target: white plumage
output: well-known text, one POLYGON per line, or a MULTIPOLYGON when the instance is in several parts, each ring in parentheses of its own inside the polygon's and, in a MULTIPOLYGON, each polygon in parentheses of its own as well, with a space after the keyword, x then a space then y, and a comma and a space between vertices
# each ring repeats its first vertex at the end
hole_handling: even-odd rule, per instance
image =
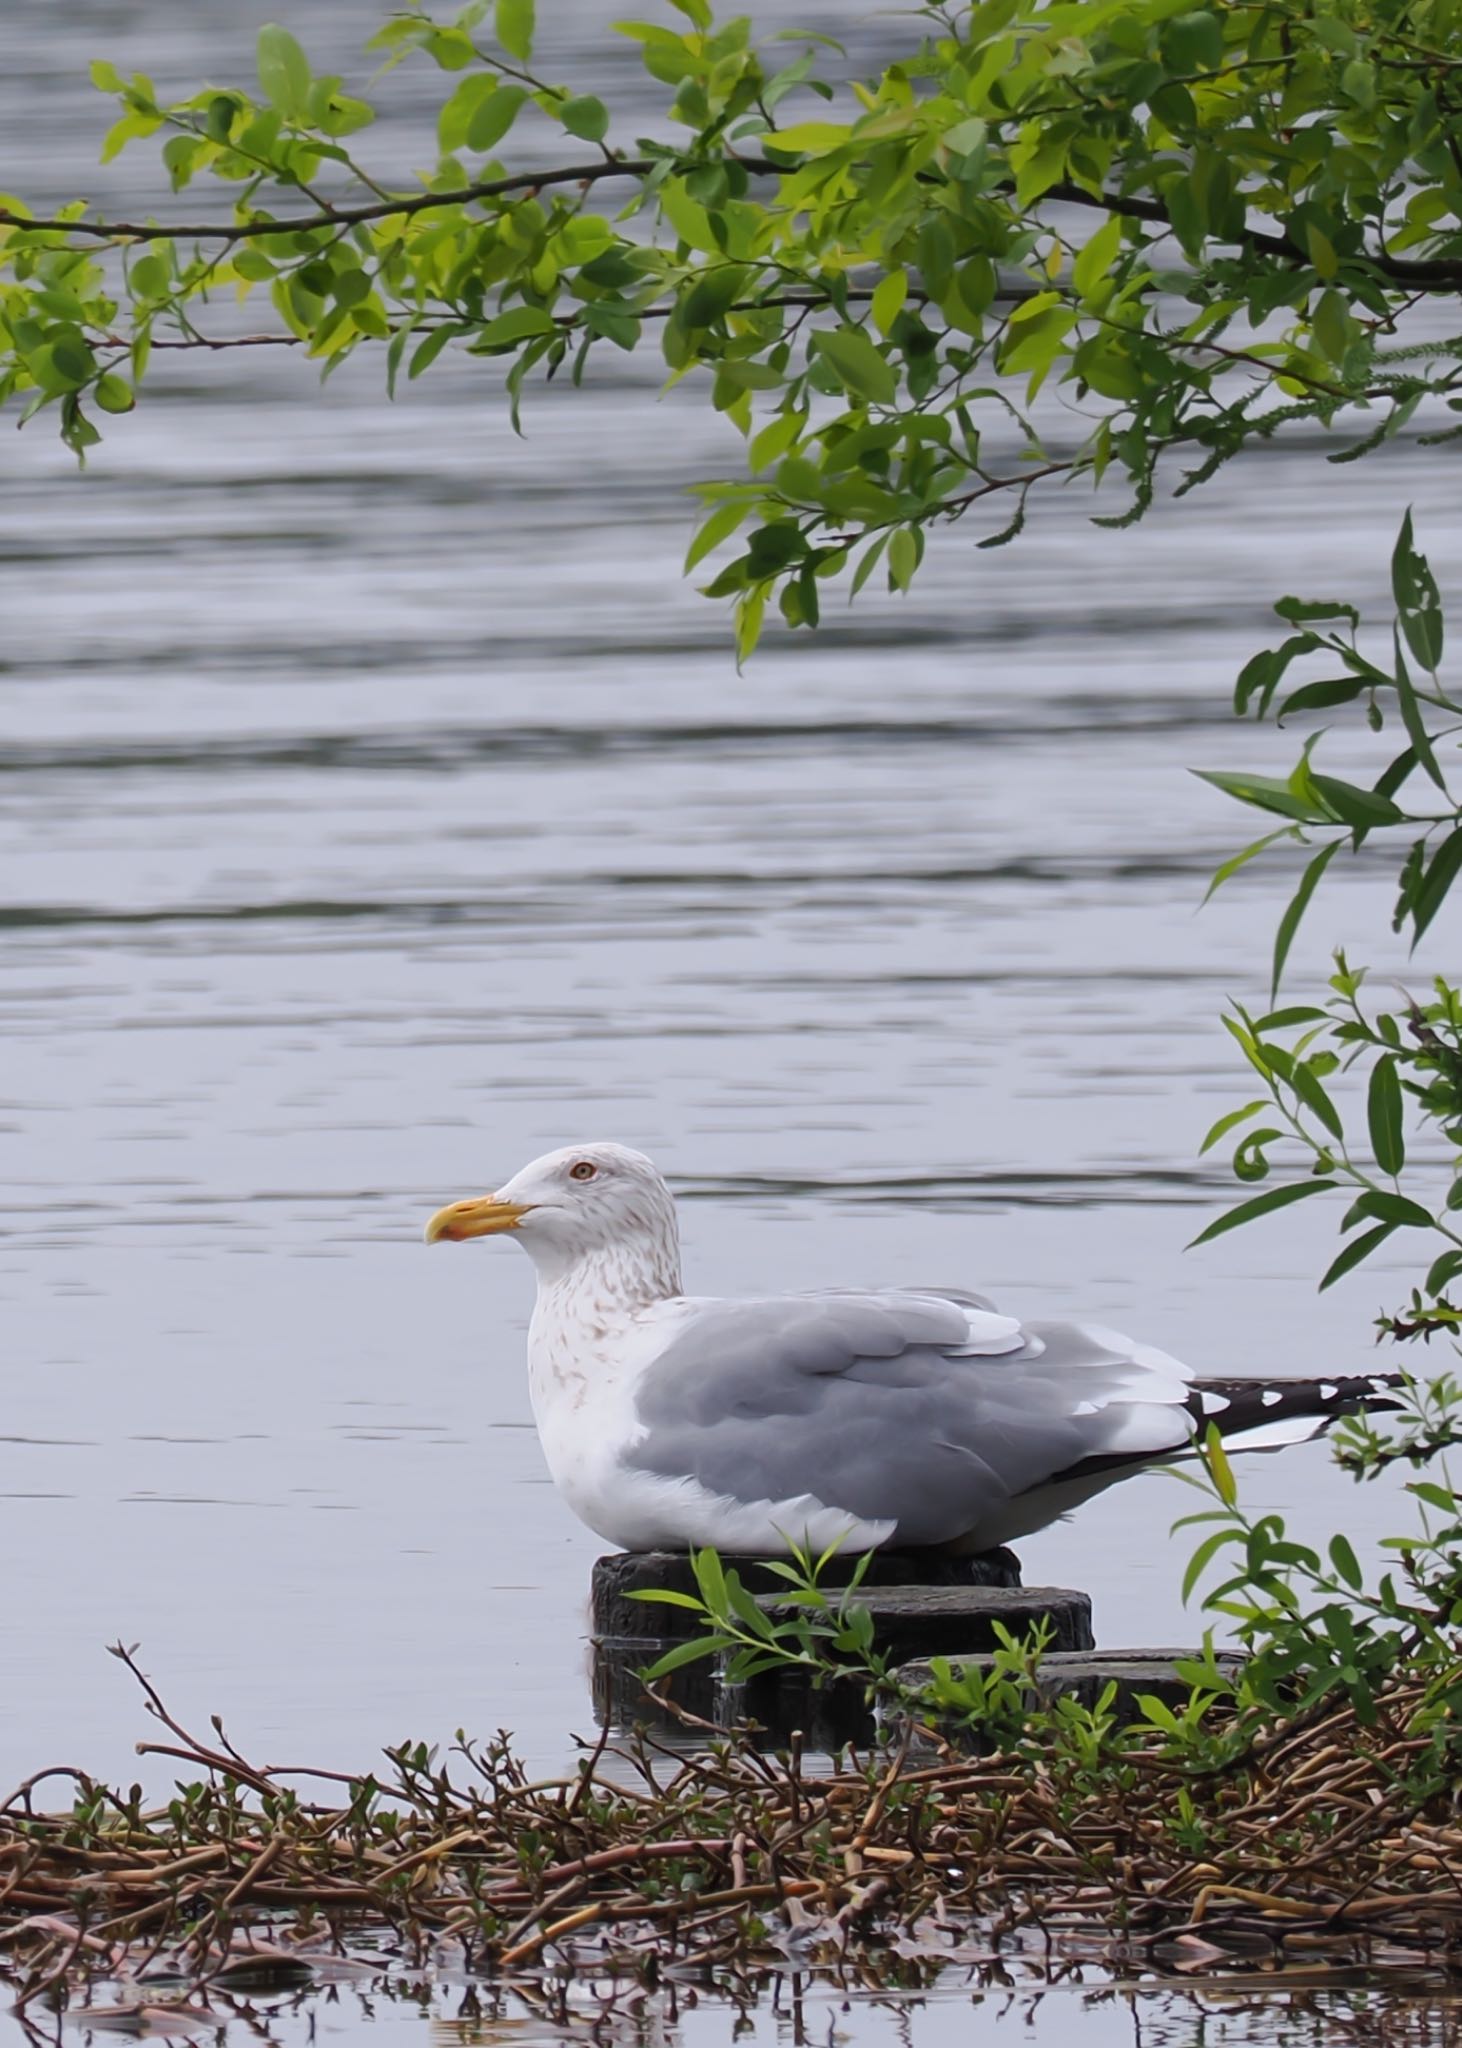
POLYGON ((512 1232, 535 1261, 539 1287, 528 1339, 529 1382, 539 1435, 554 1483, 578 1516, 608 1541, 631 1550, 713 1544, 726 1552, 784 1553, 792 1544, 923 1547, 975 1553, 1035 1531, 1134 1470, 1190 1454, 1211 1420, 1233 1447, 1271 1449, 1318 1434, 1338 1412, 1384 1402, 1391 1379, 1201 1382, 1169 1355, 1098 1324, 1018 1321, 961 1289, 854 1289, 731 1300, 683 1295, 674 1200, 653 1162, 624 1146, 597 1142, 549 1153, 523 1169, 494 1196, 450 1204, 427 1224, 428 1241, 512 1232))

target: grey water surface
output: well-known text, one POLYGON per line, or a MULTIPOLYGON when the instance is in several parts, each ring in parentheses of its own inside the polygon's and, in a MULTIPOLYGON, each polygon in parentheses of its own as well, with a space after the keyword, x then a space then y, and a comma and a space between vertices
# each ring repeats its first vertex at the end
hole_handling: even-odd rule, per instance
MULTIPOLYGON (((534 390, 515 439, 493 365, 446 361, 388 408, 376 364, 352 362, 322 391, 309 364, 266 349, 170 362, 80 476, 44 418, 0 443, 0 1317, 0 1779, 63 1761, 130 1778, 144 1716, 108 1641, 128 1640, 183 1719, 217 1712, 258 1760, 365 1766, 383 1742, 510 1727, 536 1770, 564 1766, 589 1723, 584 1600, 596 1543, 552 1493, 531 1427, 521 1357, 531 1272, 510 1246, 424 1249, 424 1216, 574 1137, 615 1136, 653 1152, 682 1193, 690 1285, 720 1292, 876 1279, 977 1284, 1017 1311, 1087 1312, 1219 1371, 1320 1373, 1363 1368, 1388 1276, 1370 1268, 1316 1299, 1336 1220, 1321 1203, 1186 1257, 1182 1248, 1232 1190, 1223 1163, 1195 1157, 1207 1123, 1249 1091, 1217 1016, 1229 996, 1262 1002, 1269 935, 1294 869, 1260 867, 1198 914, 1210 870, 1251 831, 1188 767, 1288 764, 1288 740, 1232 726, 1226 695, 1284 590, 1357 595, 1384 612, 1388 545, 1407 502, 1438 561, 1455 551, 1460 520, 1443 461, 1404 442, 1376 463, 1329 469, 1310 443, 1267 449, 1129 533, 1096 530, 1076 493, 1046 499, 1016 547, 980 554, 966 529, 938 538, 912 598, 866 595, 813 640, 777 633, 738 677, 723 614, 679 578, 695 477, 736 471, 739 442, 690 389, 660 397, 654 364, 597 351, 585 390, 534 390)), ((177 86, 251 76, 253 32, 284 0, 10 0, 0 21, 0 190, 159 206, 150 152, 94 167, 106 111, 84 82, 93 54, 177 86)), ((1027 1577, 1088 1587, 1104 1644, 1196 1638, 1179 1600, 1186 1493, 1148 1477, 1024 1547, 1027 1577)), ((1313 1447, 1247 1467, 1248 1498, 1372 1544, 1396 1514, 1394 1490, 1353 1490, 1313 1447)), ((658 120, 607 4, 542 0, 546 71, 611 87, 631 136, 658 120)), ((1319 898, 1294 958, 1302 987, 1342 939, 1379 960, 1389 891, 1381 872, 1319 898)), ((372 150, 393 176, 428 160, 433 73, 401 72, 372 150)), ((312 57, 359 79, 375 4, 289 0, 312 57)), ((868 15, 850 31, 870 51, 899 24, 868 15)), ((843 9, 798 1, 797 21, 848 26, 843 9)), ((831 2000, 816 2038, 857 2029, 831 2000)))

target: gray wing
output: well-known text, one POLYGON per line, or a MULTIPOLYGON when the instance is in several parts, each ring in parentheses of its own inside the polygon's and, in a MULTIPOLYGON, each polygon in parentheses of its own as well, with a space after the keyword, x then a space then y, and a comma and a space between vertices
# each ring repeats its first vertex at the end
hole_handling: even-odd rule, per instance
POLYGON ((997 1314, 979 1297, 940 1289, 812 1294, 683 1304, 683 1318, 639 1382, 635 1403, 644 1434, 624 1456, 630 1465, 669 1478, 691 1477, 713 1493, 744 1502, 789 1500, 807 1495, 861 1520, 894 1521, 899 1545, 954 1543, 998 1515, 1002 1505, 1095 1459, 1139 1463, 1190 1443, 1202 1409, 1185 1369, 1167 1355, 1091 1325, 1019 1322, 997 1314))

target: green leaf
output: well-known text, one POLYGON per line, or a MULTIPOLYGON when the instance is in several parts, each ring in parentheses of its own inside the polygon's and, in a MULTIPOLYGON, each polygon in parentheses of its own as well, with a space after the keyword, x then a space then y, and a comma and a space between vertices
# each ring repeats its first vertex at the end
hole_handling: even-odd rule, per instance
POLYGON ((1363 1575, 1351 1544, 1343 1534, 1337 1533, 1330 1539, 1329 1552, 1331 1561, 1338 1575, 1354 1590, 1360 1590, 1364 1584, 1363 1575))
POLYGON ((451 155, 467 144, 471 121, 485 102, 496 93, 498 85, 496 74, 479 70, 464 77, 443 105, 438 117, 437 131, 439 148, 444 155, 451 155))
POLYGON ((1121 220, 1114 214, 1096 230, 1075 259, 1072 275, 1073 287, 1083 299, 1089 298, 1095 286, 1107 277, 1121 244, 1121 220))
POLYGON ((740 296, 749 274, 745 266, 723 264, 704 267, 681 302, 680 315, 687 329, 707 327, 721 318, 740 296))
POLYGON ((1434 1228, 1434 1218, 1422 1205, 1406 1197, 1385 1190, 1367 1189, 1358 1198, 1353 1207, 1353 1213, 1357 1216, 1375 1217, 1396 1227, 1434 1228))
POLYGON ((1287 718, 1308 711, 1331 708, 1337 705, 1353 701, 1368 689, 1366 682, 1356 677, 1347 676, 1317 680, 1301 686, 1284 699, 1275 714, 1275 723, 1282 727, 1287 718))
POLYGON ((897 397, 897 379, 893 369, 861 327, 845 326, 818 332, 814 338, 816 349, 828 362, 849 395, 875 404, 892 405, 897 397))
POLYGON ((529 96, 524 89, 511 85, 499 85, 490 95, 479 103, 470 118, 466 134, 466 146, 476 154, 484 154, 492 149, 507 133, 512 126, 519 110, 529 96))
POLYGON ((724 257, 724 252, 711 224, 711 219, 707 209, 691 196, 682 177, 667 178, 658 191, 661 210, 680 241, 695 249, 719 259, 724 257))
POLYGON ((268 24, 260 30, 257 42, 257 66, 260 83, 267 99, 288 120, 302 120, 307 112, 311 78, 308 61, 301 45, 289 31, 276 24, 268 24))
POLYGON ((684 569, 687 573, 739 528, 752 509, 749 502, 732 500, 715 507, 693 537, 685 558, 684 569))
POLYGON ((571 134, 594 143, 602 141, 608 130, 609 122, 608 110, 600 99, 591 95, 573 97, 561 103, 557 111, 564 126, 571 134))
POLYGON ((748 660, 759 642, 766 604, 766 587, 760 584, 738 599, 734 607, 735 640, 738 669, 748 660))
POLYGON ((1421 880, 1413 895, 1410 907, 1414 930, 1413 946, 1419 941, 1441 907, 1453 883, 1462 869, 1462 827, 1457 827, 1443 842, 1425 869, 1421 880))
POLYGON ((1186 1604, 1204 1571, 1221 1548, 1228 1543, 1243 1542, 1242 1532, 1232 1527, 1226 1527, 1205 1537, 1196 1548, 1185 1571, 1181 1589, 1181 1600, 1186 1604))
POLYGON ((1216 1489, 1225 1506, 1232 1508, 1237 1502, 1237 1485, 1216 1425, 1209 1423, 1204 1448, 1204 1456, 1213 1478, 1216 1489))
POLYGON ((474 346, 494 347, 514 343, 532 337, 557 333, 557 324, 551 316, 540 308, 521 306, 500 314, 484 326, 474 346))
POLYGON ((496 0, 495 18, 497 38, 509 55, 526 64, 531 60, 535 25, 535 0, 496 0))
POLYGON ((1343 1125, 1339 1114, 1314 1069, 1304 1061, 1296 1059, 1291 1063, 1288 1078, 1297 1095, 1318 1118, 1331 1135, 1338 1140, 1343 1138, 1343 1125))
POLYGON ((1382 1171, 1394 1177, 1402 1170, 1406 1158, 1402 1125, 1403 1098, 1394 1058, 1390 1053, 1381 1056, 1373 1067, 1368 1088, 1368 1123, 1373 1152, 1382 1171))
POLYGON ((748 466, 754 472, 760 471, 781 458, 798 437, 806 423, 805 415, 795 411, 776 414, 751 440, 748 451, 748 466))
POLYGON ((1224 771, 1194 770, 1197 776, 1225 793, 1257 808, 1305 822, 1325 823, 1324 814, 1317 805, 1298 798, 1283 781, 1269 777, 1224 771))
POLYGON ((1263 1215, 1298 1202, 1318 1193, 1332 1191, 1339 1183, 1327 1178, 1319 1178, 1278 1187, 1236 1205, 1207 1226, 1189 1243, 1189 1249, 1210 1241, 1263 1215))
POLYGON ((136 402, 133 390, 123 378, 115 373, 109 371, 100 378, 95 389, 96 402, 102 410, 112 414, 122 414, 134 410, 136 402))
POLYGON ((910 527, 899 527, 892 536, 888 555, 890 589, 907 592, 917 567, 919 553, 917 536, 910 527))
POLYGON ((1251 860, 1282 838, 1292 836, 1292 828, 1282 827, 1265 835, 1226 860, 1215 871, 1204 897, 1205 904, 1220 887, 1251 860))
MULTIPOLYGON (((1271 1001, 1277 993, 1289 951, 1305 911, 1326 868, 1342 843, 1335 839, 1308 863, 1295 892, 1284 912, 1277 928, 1274 946, 1271 981, 1271 1001)), ((1340 1132, 1337 1122, 1336 1135, 1340 1132)))
POLYGON ((1340 821, 1363 832, 1404 821, 1405 814, 1389 797, 1311 770, 1308 777, 1308 787, 1340 821))
POLYGON ((860 560, 852 578, 850 589, 850 601, 857 596, 873 572, 889 544, 890 534, 886 532, 873 541, 860 560))
POLYGON ((1267 1103, 1261 1099, 1245 1105, 1222 1116, 1212 1125, 1199 1148, 1200 1156, 1205 1153, 1222 1137, 1229 1131, 1267 1107, 1267 1103))
POLYGON ((1319 1291, 1324 1291, 1361 1263, 1376 1249, 1392 1235, 1396 1224, 1381 1223, 1349 1241, 1327 1269, 1319 1284, 1319 1291))
POLYGON ((1443 618, 1439 591, 1426 559, 1415 548, 1411 510, 1407 509, 1392 557, 1393 590, 1404 634, 1413 656, 1434 674, 1439 667, 1443 648, 1443 618))
POLYGON ((874 290, 871 303, 871 316, 875 325, 884 337, 888 337, 907 300, 909 285, 908 272, 901 266, 896 266, 885 275, 874 290))
POLYGON ((726 1613, 727 1605, 725 1573, 720 1557, 713 1547, 708 1547, 690 1552, 693 1572, 703 1599, 713 1615, 720 1616, 726 1613))
POLYGON ((723 1635, 714 1635, 695 1639, 675 1645, 639 1674, 644 1681, 653 1682, 690 1663, 707 1659, 723 1650, 735 1647, 735 1638, 723 1635))
POLYGON ((1261 715, 1267 708, 1276 686, 1294 660, 1324 645, 1313 633, 1303 632, 1289 638, 1279 648, 1264 650, 1254 656, 1243 666, 1235 685, 1235 711, 1244 716, 1257 692, 1257 709, 1261 715))
MULTIPOLYGON (((1411 765, 1419 762, 1436 787, 1450 800, 1445 778, 1436 759, 1422 709, 1401 650, 1399 625, 1393 631, 1395 659, 1395 680, 1403 722, 1412 744, 1409 754, 1413 757, 1411 765)), ((1397 759, 1375 785, 1378 792, 1389 794, 1405 780, 1405 774, 1400 774, 1393 787, 1387 787, 1387 778, 1399 769, 1403 756, 1397 759)))

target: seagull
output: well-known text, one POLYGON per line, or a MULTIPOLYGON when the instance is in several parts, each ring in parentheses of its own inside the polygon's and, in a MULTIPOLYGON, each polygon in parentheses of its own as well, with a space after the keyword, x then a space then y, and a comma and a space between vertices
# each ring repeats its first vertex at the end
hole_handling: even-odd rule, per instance
POLYGON ((1392 1405, 1400 1374, 1315 1380, 1199 1379, 1167 1353, 1094 1323, 1017 1320, 977 1294, 945 1287, 853 1288, 724 1299, 683 1294, 675 1199, 650 1158, 618 1143, 596 1142, 553 1151, 529 1163, 493 1195, 451 1202, 426 1223, 428 1243, 511 1233, 535 1262, 538 1291, 527 1342, 530 1391, 538 1432, 554 1484, 578 1517, 613 1546, 638 1551, 704 1546, 758 1557, 838 1546, 980 1553, 1043 1529, 1110 1485, 1144 1469, 1198 1453, 1212 1422, 1230 1449, 1270 1450, 1314 1437, 1341 1413, 1392 1405))

